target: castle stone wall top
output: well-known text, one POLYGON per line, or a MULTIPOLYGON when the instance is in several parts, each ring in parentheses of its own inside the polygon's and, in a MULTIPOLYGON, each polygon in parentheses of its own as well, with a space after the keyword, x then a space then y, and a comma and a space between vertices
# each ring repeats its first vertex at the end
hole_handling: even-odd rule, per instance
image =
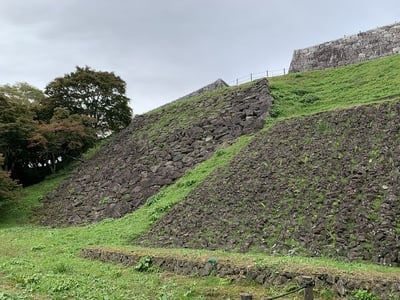
POLYGON ((332 68, 357 63, 393 54, 400 53, 400 23, 395 24, 386 26, 353 35, 307 48, 296 50, 294 52, 289 71, 290 73, 321 69, 332 68))

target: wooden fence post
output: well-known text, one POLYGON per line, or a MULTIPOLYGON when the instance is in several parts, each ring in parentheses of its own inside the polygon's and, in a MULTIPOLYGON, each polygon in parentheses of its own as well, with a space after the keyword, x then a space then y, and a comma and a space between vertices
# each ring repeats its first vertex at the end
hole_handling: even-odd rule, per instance
POLYGON ((253 296, 251 294, 243 293, 241 295, 240 293, 241 299, 242 300, 253 300, 253 296))
POLYGON ((313 294, 313 289, 315 285, 313 278, 308 276, 303 276, 303 285, 305 286, 304 295, 304 300, 312 300, 314 299, 313 294))

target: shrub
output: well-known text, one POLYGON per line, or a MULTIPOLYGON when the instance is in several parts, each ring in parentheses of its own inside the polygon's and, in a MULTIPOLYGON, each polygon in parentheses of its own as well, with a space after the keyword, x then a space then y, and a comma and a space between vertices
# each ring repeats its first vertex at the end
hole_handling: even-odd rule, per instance
POLYGON ((310 104, 316 102, 318 100, 320 100, 320 97, 317 96, 312 94, 306 94, 308 95, 304 95, 301 99, 300 101, 301 103, 310 104))
POLYGON ((298 90, 294 90, 293 92, 294 94, 299 96, 303 96, 309 93, 309 91, 300 89, 298 90))
POLYGON ((142 257, 134 267, 135 270, 139 272, 153 272, 157 270, 158 269, 153 266, 152 265, 152 261, 153 257, 149 255, 142 257))
POLYGON ((278 107, 280 106, 274 105, 270 111, 269 113, 272 118, 276 118, 280 115, 281 115, 282 112, 280 108, 278 107))
POLYGON ((352 298, 350 299, 355 300, 379 300, 379 298, 370 292, 366 290, 357 290, 354 294, 352 298))
POLYGON ((7 203, 8 202, 15 200, 19 197, 19 192, 20 186, 14 181, 10 178, 10 176, 9 172, 7 172, 3 171, 1 167, 3 163, 4 159, 1 153, 0 154, 0 206, 7 203))

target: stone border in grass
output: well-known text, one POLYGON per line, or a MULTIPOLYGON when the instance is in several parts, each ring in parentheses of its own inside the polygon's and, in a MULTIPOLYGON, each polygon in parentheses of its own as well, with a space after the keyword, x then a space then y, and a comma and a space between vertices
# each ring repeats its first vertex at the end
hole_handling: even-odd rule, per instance
MULTIPOLYGON (((151 265, 164 271, 171 272, 179 275, 204 277, 212 275, 224 278, 230 278, 234 281, 244 279, 251 280, 260 284, 265 285, 284 286, 290 284, 300 286, 303 280, 303 276, 312 276, 315 282, 316 288, 323 288, 332 289, 336 295, 342 297, 350 295, 359 290, 367 290, 384 299, 400 299, 400 282, 391 280, 371 279, 360 278, 356 279, 334 274, 318 273, 311 274, 308 272, 302 273, 285 271, 281 272, 277 269, 268 268, 254 265, 244 266, 233 265, 232 262, 225 260, 218 260, 211 258, 208 260, 195 260, 183 258, 164 256, 148 256, 151 257, 151 265)), ((106 262, 121 263, 127 266, 135 266, 144 256, 138 253, 113 249, 109 249, 93 247, 82 249, 80 255, 84 258, 106 262)))

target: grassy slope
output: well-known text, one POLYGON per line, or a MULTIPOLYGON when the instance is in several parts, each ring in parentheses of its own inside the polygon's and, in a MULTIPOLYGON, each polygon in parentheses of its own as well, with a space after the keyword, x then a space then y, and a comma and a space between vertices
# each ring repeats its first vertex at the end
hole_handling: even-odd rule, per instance
POLYGON ((388 57, 335 69, 290 74, 285 76, 270 78, 271 89, 276 101, 276 109, 279 110, 279 117, 283 118, 290 117, 297 117, 303 115, 307 115, 319 112, 356 105, 371 103, 400 96, 400 89, 398 84, 400 77, 398 70, 400 67, 400 55, 394 55, 388 57))
MULTIPOLYGON (((55 187, 62 178, 56 178, 25 190, 26 195, 22 202, 1 214, 0 229, 0 292, 0 299, 161 299, 217 299, 224 294, 237 298, 239 291, 251 291, 256 295, 261 295, 266 289, 249 285, 243 286, 233 286, 221 279, 215 278, 203 279, 174 276, 166 276, 156 273, 143 274, 119 266, 84 260, 78 257, 79 250, 83 247, 91 245, 109 245, 115 247, 126 245, 135 237, 149 228, 152 222, 161 216, 163 212, 175 202, 180 200, 215 168, 226 163, 233 156, 248 142, 249 138, 244 137, 235 145, 228 149, 218 151, 214 157, 186 175, 174 185, 162 191, 150 200, 154 205, 144 207, 132 214, 117 220, 107 220, 90 226, 78 228, 52 229, 36 227, 25 224, 30 207, 36 205, 43 194, 55 187), (13 298, 4 295, 19 294, 13 298)), ((373 102, 393 97, 400 93, 397 83, 400 82, 400 75, 397 71, 400 66, 400 56, 394 56, 363 64, 333 70, 294 74, 270 79, 280 118, 303 115, 350 105, 373 102)), ((256 259, 272 266, 294 268, 304 265, 312 265, 316 268, 336 268, 346 272, 361 272, 366 276, 394 276, 400 270, 361 264, 348 264, 322 259, 317 260, 300 258, 266 258, 254 254, 244 256, 250 261, 256 259)), ((176 255, 208 255, 207 252, 198 252, 178 250, 176 255)), ((229 255, 232 260, 243 260, 243 256, 229 255)))

